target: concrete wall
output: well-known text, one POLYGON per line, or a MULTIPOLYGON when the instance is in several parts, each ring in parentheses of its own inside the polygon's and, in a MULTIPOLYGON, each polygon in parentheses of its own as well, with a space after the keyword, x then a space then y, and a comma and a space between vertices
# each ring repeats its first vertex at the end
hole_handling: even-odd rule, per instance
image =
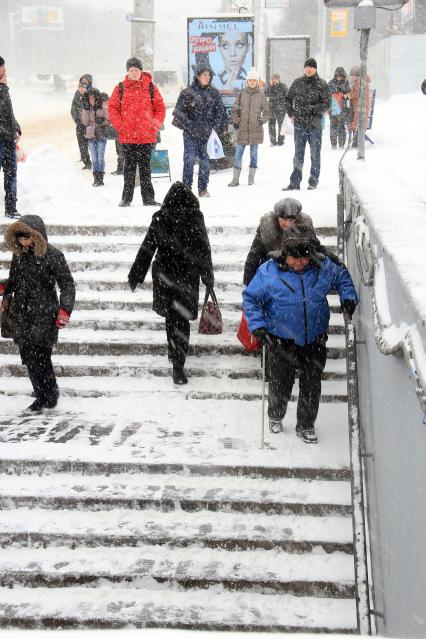
MULTIPOLYGON (((356 285, 360 298, 357 326, 360 405, 364 451, 374 456, 365 458, 367 485, 375 609, 384 614, 384 620, 377 618, 379 634, 398 637, 426 637, 426 425, 422 423, 423 414, 418 403, 404 358, 393 355, 383 356, 376 345, 372 317, 371 289, 361 283, 354 248, 354 234, 352 230, 348 246, 347 263, 356 285)), ((361 204, 360 214, 365 216, 377 258, 383 258, 390 315, 394 324, 398 326, 403 322, 418 326, 426 352, 426 327, 405 288, 395 265, 395 261, 383 245, 361 204)), ((348 210, 351 199, 360 200, 345 176, 345 200, 348 210)))
POLYGON ((370 49, 368 63, 368 72, 372 79, 372 84, 377 90, 377 96, 386 99, 395 94, 408 93, 420 91, 420 86, 426 75, 426 33, 425 34, 411 35, 392 36, 381 41, 370 49))

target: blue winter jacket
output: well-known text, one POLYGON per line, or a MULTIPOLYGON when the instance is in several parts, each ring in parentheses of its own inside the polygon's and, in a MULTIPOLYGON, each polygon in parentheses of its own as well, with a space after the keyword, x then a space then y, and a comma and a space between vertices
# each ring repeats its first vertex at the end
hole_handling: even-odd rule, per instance
POLYGON ((195 71, 195 75, 192 84, 181 92, 178 98, 173 114, 175 120, 186 135, 199 140, 207 141, 214 128, 218 134, 227 129, 228 125, 228 120, 225 108, 218 90, 209 84, 205 87, 201 86, 198 81, 196 76, 205 70, 211 70, 208 66, 199 65, 195 71))
POLYGON ((289 339, 301 346, 312 343, 318 336, 327 332, 330 316, 330 311, 326 297, 332 290, 337 289, 341 300, 351 300, 358 304, 358 298, 350 275, 345 266, 336 264, 327 257, 318 264, 310 263, 303 271, 297 272, 290 269, 280 267, 276 260, 270 259, 261 266, 243 293, 243 307, 250 332, 265 326, 268 333, 285 339, 289 339))

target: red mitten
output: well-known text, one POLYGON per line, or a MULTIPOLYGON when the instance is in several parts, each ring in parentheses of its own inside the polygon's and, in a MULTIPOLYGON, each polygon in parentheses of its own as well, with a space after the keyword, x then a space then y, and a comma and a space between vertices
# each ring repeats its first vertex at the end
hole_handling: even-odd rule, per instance
POLYGON ((59 329, 63 328, 67 326, 69 322, 70 314, 66 311, 64 309, 60 308, 58 312, 57 317, 55 323, 56 327, 59 329))
POLYGON ((5 288, 5 284, 1 283, 0 284, 0 295, 4 295, 5 288))

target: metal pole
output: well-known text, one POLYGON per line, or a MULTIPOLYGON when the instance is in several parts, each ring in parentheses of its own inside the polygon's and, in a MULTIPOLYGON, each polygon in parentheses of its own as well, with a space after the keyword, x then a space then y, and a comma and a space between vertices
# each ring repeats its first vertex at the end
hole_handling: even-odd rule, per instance
POLYGON ((361 29, 360 44, 360 58, 361 62, 360 69, 359 104, 358 119, 358 151, 357 158, 365 160, 365 143, 366 121, 366 96, 367 72, 368 40, 369 42, 370 29, 361 29))
POLYGON ((266 349, 265 345, 262 345, 262 399, 261 408, 262 412, 261 421, 261 448, 264 449, 264 426, 265 416, 264 418, 265 412, 265 389, 266 377, 265 373, 266 369, 266 349))
POLYGON ((155 31, 154 10, 154 0, 134 0, 133 18, 130 20, 132 25, 131 52, 132 57, 136 57, 141 58, 143 69, 152 73, 154 68, 154 35, 155 31))

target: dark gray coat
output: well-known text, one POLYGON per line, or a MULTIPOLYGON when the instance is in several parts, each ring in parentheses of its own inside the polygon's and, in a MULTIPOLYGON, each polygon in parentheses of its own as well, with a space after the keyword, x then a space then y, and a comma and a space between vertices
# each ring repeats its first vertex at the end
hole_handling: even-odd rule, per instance
POLYGON ((0 141, 15 141, 18 136, 21 135, 21 129, 14 116, 13 109, 8 86, 0 82, 0 141))
POLYGON ((5 295, 11 295, 11 312, 13 320, 12 332, 14 341, 19 344, 52 345, 58 340, 58 329, 54 325, 59 307, 72 313, 75 297, 75 284, 63 253, 48 243, 44 221, 37 215, 27 215, 7 227, 5 234, 5 241, 7 246, 13 253, 9 276, 6 282, 5 295), (23 252, 16 237, 18 232, 29 233, 34 241, 34 248, 27 253, 23 252), (56 284, 60 291, 60 300, 57 299, 56 284))
POLYGON ((176 182, 170 189, 160 210, 154 214, 149 228, 128 276, 130 288, 135 291, 137 284, 143 283, 154 255, 155 257, 152 267, 153 293, 153 310, 158 314, 165 317, 171 309, 177 310, 188 319, 196 319, 198 314, 199 286, 200 276, 203 283, 211 289, 214 281, 210 246, 203 216, 199 208, 199 202, 190 190, 180 182, 176 182))
POLYGON ((295 123, 305 128, 322 128, 322 116, 330 109, 331 103, 331 97, 330 90, 326 82, 316 74, 310 78, 305 75, 294 80, 286 96, 286 106, 288 117, 295 117, 295 123))

